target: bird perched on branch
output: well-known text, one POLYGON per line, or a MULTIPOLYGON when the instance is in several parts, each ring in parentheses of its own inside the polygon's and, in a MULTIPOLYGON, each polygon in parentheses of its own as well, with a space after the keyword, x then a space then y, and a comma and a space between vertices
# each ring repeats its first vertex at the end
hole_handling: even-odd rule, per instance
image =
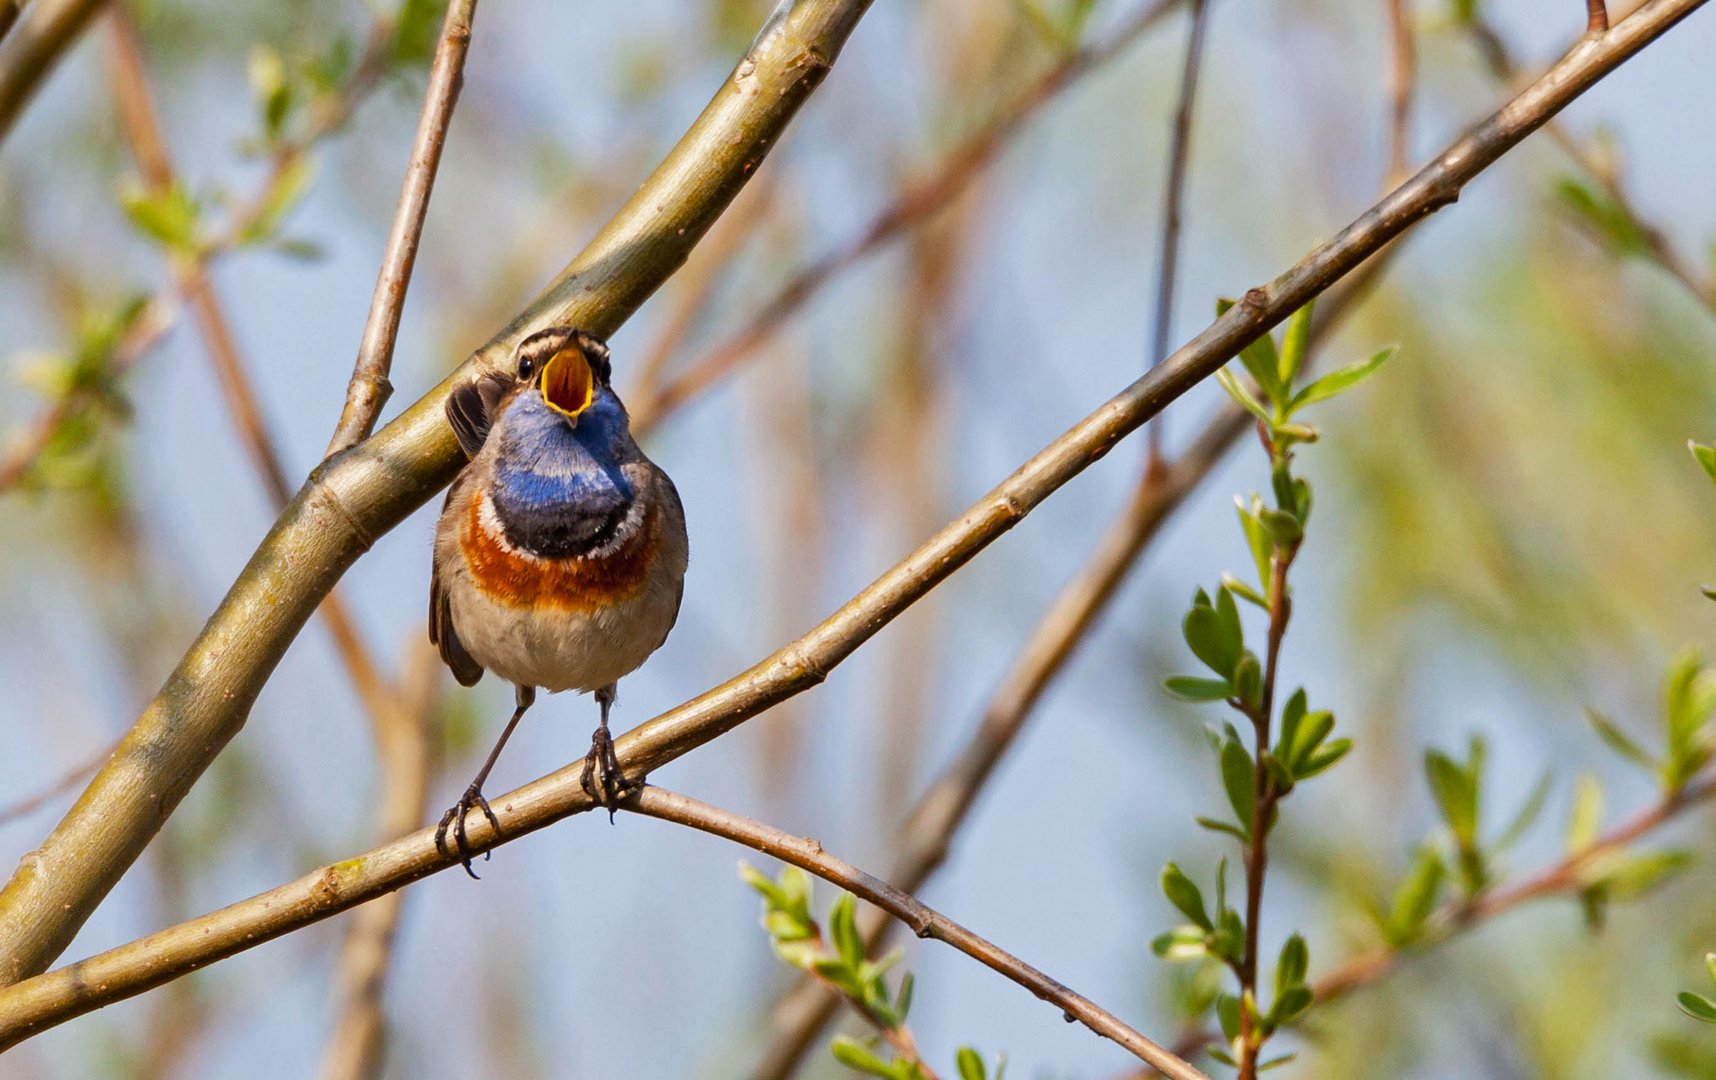
POLYGON ((460 683, 469 687, 488 669, 516 686, 516 709, 472 784, 438 824, 436 847, 448 854, 447 836, 472 877, 465 817, 475 808, 500 827, 481 790, 503 747, 539 689, 594 693, 601 715, 581 777, 586 793, 610 810, 631 785, 620 771, 607 724, 618 680, 636 669, 662 644, 677 619, 689 553, 683 509, 671 479, 644 455, 630 435, 628 413, 610 386, 609 349, 601 340, 581 330, 562 326, 534 333, 518 345, 512 371, 484 373, 453 390, 445 411, 469 462, 451 485, 438 525, 433 558, 428 635, 460 683))

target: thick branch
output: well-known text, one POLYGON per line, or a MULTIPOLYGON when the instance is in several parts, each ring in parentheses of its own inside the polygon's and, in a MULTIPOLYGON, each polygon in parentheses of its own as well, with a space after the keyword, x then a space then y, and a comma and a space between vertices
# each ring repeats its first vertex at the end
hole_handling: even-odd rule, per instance
POLYGON ((327 452, 331 456, 370 436, 381 409, 392 392, 389 374, 402 313, 428 207, 430 195, 460 88, 477 0, 450 0, 432 65, 425 100, 342 413, 327 452))
POLYGON ((89 24, 94 15, 104 7, 108 0, 34 0, 27 13, 5 36, 4 46, 0 48, 0 148, 11 132, 17 120, 42 83, 89 24))
POLYGON ((910 928, 919 937, 942 941, 1029 990, 1039 998, 1057 1006, 1069 1020, 1076 1019, 1094 1033, 1114 1041, 1165 1074, 1178 1080, 1207 1079, 1204 1074, 1079 994, 922 903, 909 894, 826 852, 817 840, 792 835, 691 798, 648 785, 624 805, 625 809, 709 832, 795 865, 873 904, 910 928))
POLYGON ((1085 76, 1122 52, 1124 48, 1173 9, 1182 0, 1152 0, 1105 38, 1062 57, 1005 107, 997 116, 953 150, 931 174, 906 186, 854 239, 801 269, 744 325, 665 382, 650 380, 643 385, 646 395, 632 403, 633 427, 642 433, 717 382, 773 337, 783 324, 840 273, 944 209, 1005 149, 1036 113, 1085 76))
POLYGON ((776 13, 688 133, 613 220, 554 282, 458 371, 369 440, 322 465, 288 506, 172 676, 68 815, 38 850, 29 854, 0 895, 0 984, 42 971, 61 951, 227 741, 238 732, 259 690, 322 597, 370 544, 446 484, 463 459, 442 412, 447 391, 479 369, 506 362, 516 341, 544 326, 573 323, 608 336, 669 276, 746 181, 829 68, 869 0, 802 0, 776 13))

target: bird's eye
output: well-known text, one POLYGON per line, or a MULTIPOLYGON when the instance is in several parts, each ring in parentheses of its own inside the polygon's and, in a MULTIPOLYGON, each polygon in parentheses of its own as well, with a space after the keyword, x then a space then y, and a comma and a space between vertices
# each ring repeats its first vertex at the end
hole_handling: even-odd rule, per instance
POLYGON ((527 379, 531 378, 535 371, 535 365, 534 360, 528 357, 521 357, 518 362, 517 371, 518 376, 522 379, 527 379))

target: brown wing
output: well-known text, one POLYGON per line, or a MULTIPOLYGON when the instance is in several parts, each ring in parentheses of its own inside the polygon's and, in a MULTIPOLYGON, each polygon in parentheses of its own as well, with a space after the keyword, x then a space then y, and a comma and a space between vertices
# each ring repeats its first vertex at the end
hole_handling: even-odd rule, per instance
POLYGON ((450 393, 445 406, 445 413, 467 458, 475 457, 486 439, 494 416, 508 393, 518 384, 511 376, 493 372, 487 372, 459 385, 450 393))
MULTIPOLYGON (((440 567, 440 553, 438 549, 432 564, 428 621, 428 634, 431 642, 437 646, 441 657, 461 685, 468 686, 476 684, 484 673, 484 669, 468 652, 459 638, 453 621, 449 597, 442 585, 440 567)), ((463 476, 455 480, 446 500, 447 505, 451 505, 463 482, 463 476)))

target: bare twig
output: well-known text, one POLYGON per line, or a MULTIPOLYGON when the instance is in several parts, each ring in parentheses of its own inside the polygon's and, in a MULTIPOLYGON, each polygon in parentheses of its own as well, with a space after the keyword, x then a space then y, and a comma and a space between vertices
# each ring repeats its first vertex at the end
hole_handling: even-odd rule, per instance
POLYGON ((1605 0, 1586 0, 1587 8, 1587 34, 1597 34, 1607 31, 1610 25, 1605 0))
POLYGON ((60 952, 242 723, 262 686, 322 598, 369 545, 448 482, 463 459, 442 410, 452 385, 506 362, 519 339, 543 326, 572 323, 609 336, 677 267, 752 174, 833 63, 869 0, 800 0, 773 12, 765 28, 691 128, 614 218, 552 284, 444 382, 361 445, 320 467, 287 507, 157 696, 145 710, 115 754, 49 837, 26 857, 0 894, 0 984, 13 982, 44 969, 60 952))
MULTIPOLYGON (((404 894, 396 891, 358 909, 351 918, 336 966, 339 1001, 334 1029, 325 1045, 319 1075, 325 1080, 360 1080, 381 1075, 386 1028, 383 993, 404 894)), ((424 642, 413 649, 404 702, 375 731, 383 785, 375 833, 383 839, 405 833, 422 822, 427 799, 432 757, 429 725, 445 681, 438 656, 424 642)))
POLYGON ((114 753, 114 747, 108 747, 88 760, 74 767, 45 787, 0 809, 0 825, 5 825, 16 819, 26 816, 85 781, 114 753))
MULTIPOLYGON (((317 103, 303 132, 276 147, 268 172, 253 194, 231 216, 219 233, 200 242, 187 257, 205 268, 244 243, 245 238, 277 202, 283 186, 290 182, 294 166, 322 139, 338 129, 357 107, 378 86, 393 39, 393 23, 379 17, 370 28, 366 50, 341 90, 317 103)), ((0 495, 19 484, 59 432, 92 398, 90 391, 80 391, 47 405, 29 425, 25 433, 0 461, 0 495)), ((175 324, 180 311, 189 304, 176 274, 171 282, 159 289, 115 356, 111 372, 118 376, 149 352, 175 324)))
POLYGON ((18 118, 48 75, 88 26, 92 17, 106 5, 107 0, 35 0, 21 20, 14 5, 11 16, 18 23, 0 48, 0 146, 4 145, 18 118))
POLYGON ((450 0, 431 68, 425 100, 344 407, 326 454, 333 455, 368 437, 392 389, 388 378, 405 299, 437 170, 461 84, 477 0, 450 0))
MULTIPOLYGON (((1666 232, 1641 214, 1615 172, 1563 124, 1551 121, 1545 131, 1579 169, 1598 184, 1644 240, 1645 255, 1676 281, 1707 311, 1716 317, 1716 280, 1694 269, 1669 240, 1666 232)), ((1466 25, 1492 77, 1505 86, 1512 87, 1519 81, 1520 73, 1511 51, 1493 27, 1481 18, 1475 18, 1466 25)))
POLYGON ((1387 6, 1391 48, 1391 59, 1389 92, 1391 109, 1388 130, 1386 165, 1386 183, 1393 186, 1408 175, 1410 142, 1409 138, 1411 105, 1416 76, 1416 65, 1413 32, 1406 0, 1388 0, 1387 6))
POLYGON ((1509 885, 1447 904, 1431 920, 1424 939, 1409 948, 1384 947, 1353 957, 1314 982, 1313 989, 1317 1002, 1338 999, 1382 978, 1408 956, 1428 950, 1466 932, 1495 917, 1533 901, 1577 894, 1587 883, 1583 873, 1604 857, 1628 847, 1692 808, 1710 802, 1716 795, 1716 772, 1708 772, 1681 789, 1664 797, 1614 828, 1589 845, 1509 885))
POLYGON ((838 274, 947 206, 1005 149, 1029 119, 1063 91, 1113 57, 1176 6, 1182 0, 1152 0, 1102 41, 1063 56, 992 120, 958 146, 930 175, 909 185, 850 242, 821 257, 794 275, 745 325, 689 364, 674 379, 646 386, 646 396, 632 403, 633 427, 641 432, 650 429, 663 417, 713 385, 740 364, 838 274))
MULTIPOLYGON (((1165 185, 1162 229, 1153 330, 1153 342, 1148 362, 1153 364, 1168 354, 1182 219, 1183 190, 1189 165, 1191 135, 1197 85, 1209 10, 1209 0, 1190 0, 1190 21, 1177 104, 1172 125, 1167 180, 1165 185)), ((1147 470, 1161 464, 1162 422, 1158 420, 1147 428, 1148 452, 1147 470)))
POLYGON ((1205 1076, 1099 1006, 897 888, 826 852, 818 841, 786 833, 753 820, 667 790, 647 785, 623 805, 625 809, 709 832, 787 862, 836 885, 883 910, 910 928, 918 937, 942 941, 1031 991, 1035 996, 1057 1006, 1069 1020, 1074 1019, 1177 1080, 1196 1080, 1205 1076))
MULTIPOLYGON (((292 495, 291 485, 225 312, 218 299, 203 259, 174 252, 169 256, 176 289, 186 300, 215 370, 230 415, 276 511, 286 506, 292 495)), ((109 11, 116 106, 146 185, 154 192, 170 191, 177 182, 156 109, 137 28, 123 4, 109 11)), ((395 708, 394 694, 356 628, 355 620, 338 592, 331 591, 322 604, 322 615, 354 686, 372 720, 395 708)))

